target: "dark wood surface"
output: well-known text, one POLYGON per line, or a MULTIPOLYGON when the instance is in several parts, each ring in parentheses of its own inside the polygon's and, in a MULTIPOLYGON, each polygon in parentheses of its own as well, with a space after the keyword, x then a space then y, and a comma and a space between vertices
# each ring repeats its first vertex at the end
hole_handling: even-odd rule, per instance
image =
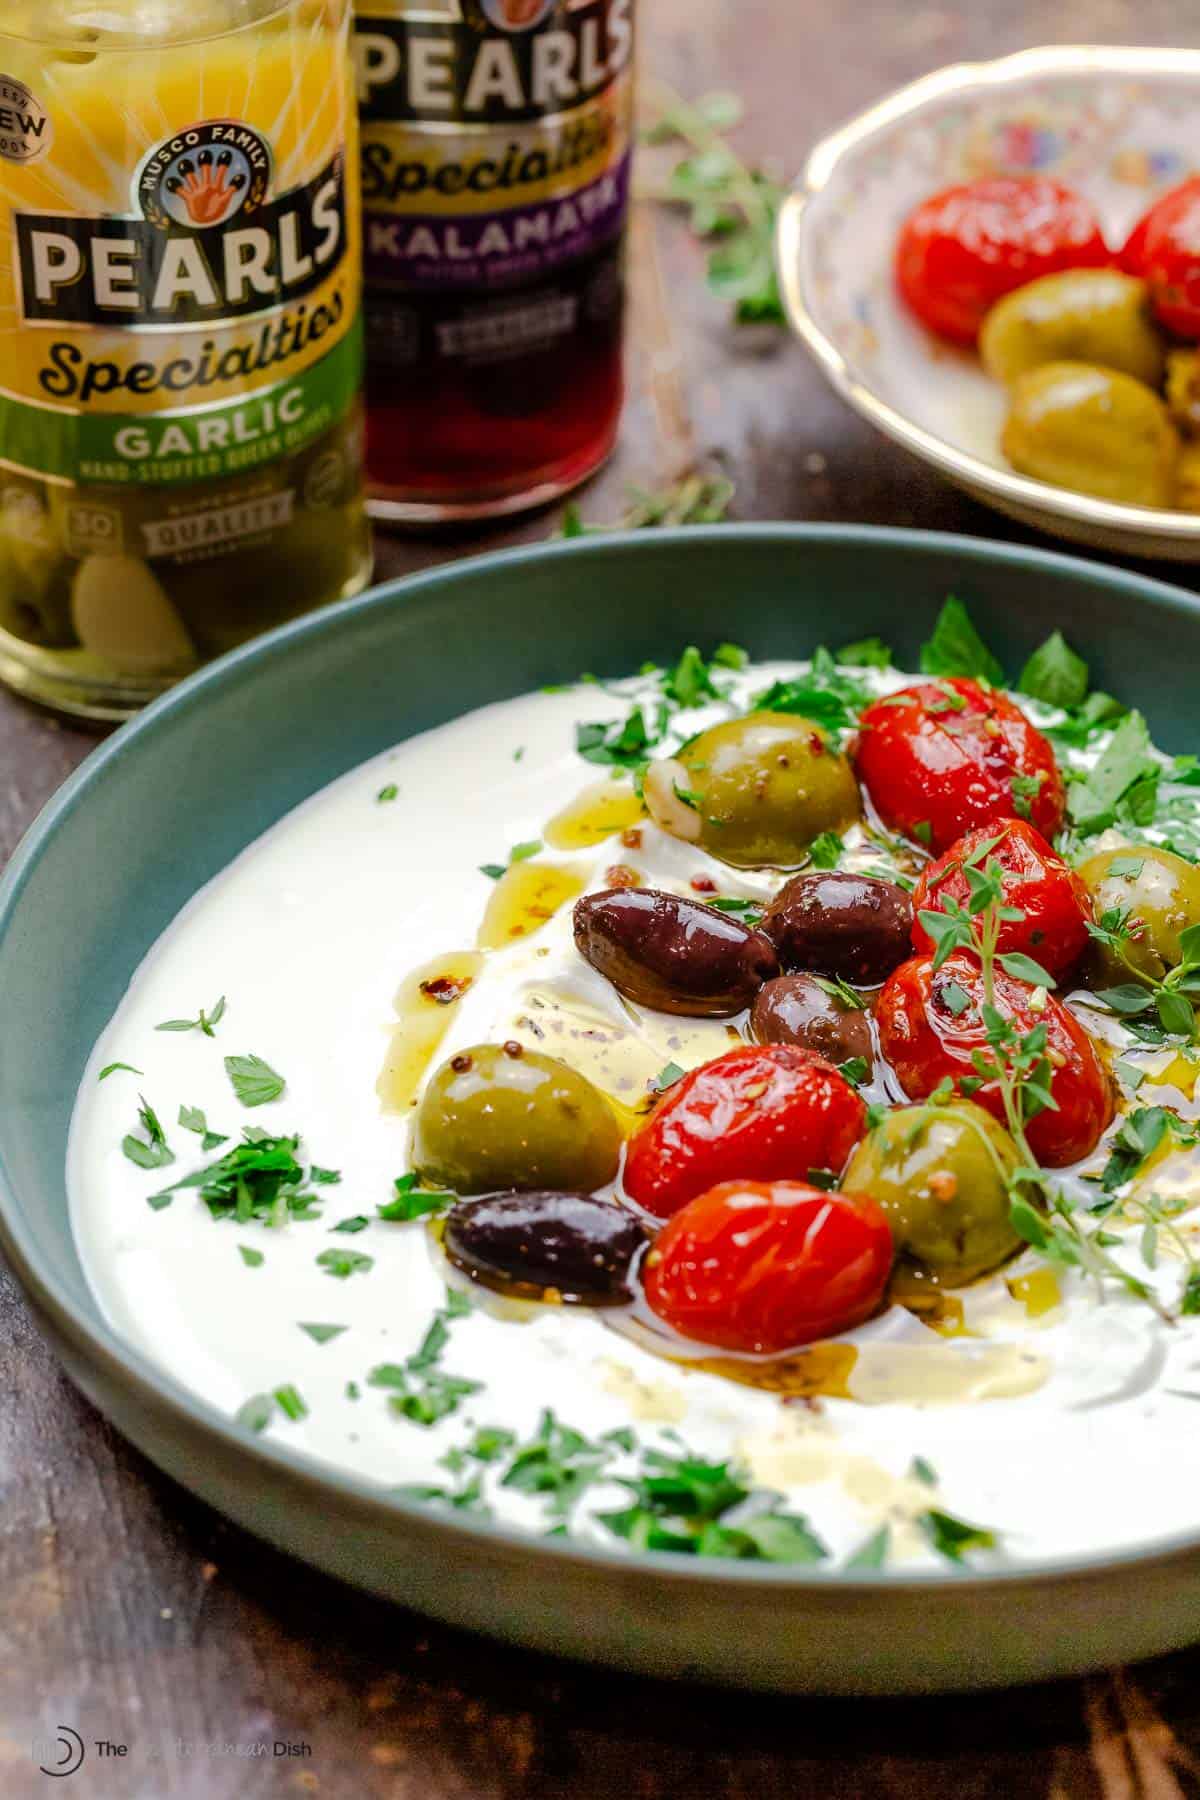
MULTIPOLYGON (((306 1794, 408 1800, 818 1800, 1010 1800, 1169 1800, 1200 1793, 1200 1652, 1088 1680, 977 1698, 877 1703, 777 1700, 682 1689, 554 1663, 446 1630, 343 1589, 228 1526, 128 1448, 66 1383, 12 1282, 0 1273, 0 1797, 54 1791, 30 1760, 30 1737, 63 1722, 88 1741, 87 1762, 65 1791, 135 1800, 224 1800, 306 1794), (278 1740, 310 1746, 305 1757, 237 1759, 212 1747, 278 1740), (96 1755, 97 1738, 128 1745, 126 1757, 96 1755)), ((737 517, 862 520, 1025 538, 869 432, 832 395, 796 345, 734 332, 701 283, 699 254, 677 219, 640 209, 634 229, 630 397, 619 455, 581 499, 588 518, 615 518, 629 480, 658 484, 698 462, 715 461, 737 482, 737 517)), ((1198 27, 1176 0, 1066 0, 1054 9, 1026 0, 641 0, 643 66, 691 95, 717 86, 741 91, 751 108, 740 138, 748 153, 790 173, 815 137, 890 88, 935 66, 1050 42, 1196 42, 1198 27)), ((95 738, 0 695, 0 861, 95 738)), ((401 573, 468 550, 545 535, 554 522, 544 517, 467 541, 379 538, 378 573, 401 573)))

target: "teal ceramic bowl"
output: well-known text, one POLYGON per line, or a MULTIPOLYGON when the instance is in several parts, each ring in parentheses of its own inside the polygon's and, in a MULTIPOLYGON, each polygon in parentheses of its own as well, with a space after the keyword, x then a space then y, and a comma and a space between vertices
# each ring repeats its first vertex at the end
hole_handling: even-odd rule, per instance
POLYGON ((147 950, 194 891, 296 802, 383 747, 465 710, 588 670, 617 676, 683 645, 737 638, 757 657, 805 655, 819 642, 881 633, 909 666, 943 596, 958 593, 1010 667, 1056 624, 1090 657, 1095 681, 1143 708, 1164 748, 1198 749, 1193 674, 1200 665, 1200 606, 1182 591, 1078 560, 954 537, 845 527, 724 526, 556 545, 481 558, 383 588, 278 631, 191 678, 99 749, 42 814, 0 884, 0 1240, 75 1383, 151 1460, 244 1527, 343 1579, 443 1619, 551 1652, 651 1673, 794 1691, 895 1693, 969 1688, 1063 1674, 1165 1651, 1200 1637, 1200 1530, 1131 1557, 1065 1560, 1047 1572, 870 1576, 583 1549, 424 1509, 246 1434, 126 1345, 106 1324, 85 1282, 69 1226, 63 1157, 74 1093, 89 1050, 147 950))

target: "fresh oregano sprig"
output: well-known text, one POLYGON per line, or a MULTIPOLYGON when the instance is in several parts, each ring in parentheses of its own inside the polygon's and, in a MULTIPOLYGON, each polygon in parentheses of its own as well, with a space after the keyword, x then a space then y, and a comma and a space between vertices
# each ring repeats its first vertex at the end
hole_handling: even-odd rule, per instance
MULTIPOLYGON (((1093 1279, 1102 1296, 1105 1278, 1113 1281, 1145 1303, 1166 1322, 1174 1322, 1148 1283, 1128 1271, 1108 1253, 1114 1239, 1101 1228, 1087 1231, 1066 1191, 1056 1185, 1041 1166, 1028 1141, 1027 1122, 1043 1110, 1055 1110, 1046 1023, 1042 1022, 1022 1033, 997 1004, 996 968, 1043 991, 1054 986, 1052 977, 1032 959, 1019 952, 1000 953, 998 945, 1002 924, 1023 920, 1024 910, 1005 903, 1002 867, 991 854, 998 839, 980 845, 961 865, 969 890, 966 906, 946 895, 942 912, 927 908, 919 914, 921 924, 935 942, 934 969, 940 968, 956 949, 978 957, 982 979, 981 1015, 987 1048, 973 1053, 976 1076, 958 1084, 961 1092, 991 1083, 1000 1097, 1005 1123, 1018 1151, 1020 1163, 1007 1179, 1011 1223, 1019 1236, 1053 1265, 1078 1268, 1093 1279)), ((971 1001, 964 991, 964 1009, 971 1001)))
POLYGON ((774 255, 775 224, 785 190, 760 169, 743 162, 724 135, 740 122, 743 108, 735 95, 714 92, 690 103, 664 83, 648 83, 642 92, 654 118, 644 134, 646 144, 685 146, 688 153, 673 165, 664 180, 639 179, 638 196, 688 208, 690 226, 695 236, 711 245, 705 274, 710 291, 733 304, 735 322, 782 325, 787 322, 776 279, 774 255))

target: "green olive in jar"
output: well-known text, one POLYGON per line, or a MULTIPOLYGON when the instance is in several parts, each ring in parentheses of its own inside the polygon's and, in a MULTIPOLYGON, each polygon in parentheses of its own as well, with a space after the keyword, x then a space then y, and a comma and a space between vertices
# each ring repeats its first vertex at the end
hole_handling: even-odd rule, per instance
POLYGON ((1169 850, 1142 845, 1109 850, 1089 857, 1077 870, 1091 895, 1097 919, 1115 911, 1123 916, 1125 933, 1119 950, 1096 941, 1091 951, 1091 973, 1100 983, 1117 984, 1131 980, 1131 970, 1159 980, 1182 960, 1181 933, 1191 925, 1200 923, 1200 869, 1169 850))
POLYGON ((1146 507, 1172 506, 1178 438, 1162 400, 1145 385, 1126 374, 1081 363, 1059 362, 1046 364, 1019 377, 1013 389, 1013 404, 1001 439, 1004 453, 1016 471, 1054 485, 1117 502, 1146 507))
POLYGON ((986 369, 1008 386, 1026 372, 1052 362, 1073 361, 1121 371, 1155 388, 1163 381, 1165 354, 1163 342, 1152 321, 1146 283, 1117 270, 1098 268, 1065 271, 1040 278, 1006 295, 989 311, 980 332, 979 347, 986 369))
POLYGON ((840 1184, 844 1192, 870 1195, 888 1215, 897 1250, 927 1267, 945 1286, 960 1286, 997 1267, 1018 1250, 1020 1239, 1011 1224, 1008 1179, 1020 1162, 1015 1144, 1004 1129, 975 1102, 958 1101, 945 1104, 894 1107, 856 1149, 840 1184))
POLYGON ((645 801, 652 818, 664 830, 685 841, 697 843, 719 859, 736 867, 793 867, 802 862, 813 840, 826 831, 841 832, 860 817, 860 795, 852 767, 819 727, 799 715, 760 711, 714 726, 683 745, 675 758, 652 763, 645 778, 645 801))
POLYGON ((616 1175, 623 1138, 615 1114, 603 1095, 583 1076, 556 1059, 512 1043, 471 1047, 450 1057, 433 1073, 417 1108, 412 1149, 413 1166, 424 1179, 465 1195, 506 1190, 519 1191, 554 1190, 589 1193, 611 1181, 616 1175))

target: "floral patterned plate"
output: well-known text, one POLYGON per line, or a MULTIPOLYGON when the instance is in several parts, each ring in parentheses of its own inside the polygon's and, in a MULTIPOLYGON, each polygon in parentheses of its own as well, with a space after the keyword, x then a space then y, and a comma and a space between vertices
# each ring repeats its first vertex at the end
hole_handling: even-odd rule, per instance
POLYGON ((1117 244, 1155 197, 1200 168, 1200 51, 1067 46, 1033 50, 989 63, 947 67, 901 90, 817 145, 781 213, 778 238, 779 273, 790 319, 840 393, 867 419, 978 498, 1031 525, 1084 544, 1133 554, 1200 562, 1200 515, 1115 504, 1020 476, 1007 465, 999 446, 1005 391, 985 374, 975 355, 938 341, 909 314, 892 285, 892 251, 900 225, 915 203, 942 187, 988 174, 1046 172, 1082 190, 1095 205, 1110 242, 1117 244))

